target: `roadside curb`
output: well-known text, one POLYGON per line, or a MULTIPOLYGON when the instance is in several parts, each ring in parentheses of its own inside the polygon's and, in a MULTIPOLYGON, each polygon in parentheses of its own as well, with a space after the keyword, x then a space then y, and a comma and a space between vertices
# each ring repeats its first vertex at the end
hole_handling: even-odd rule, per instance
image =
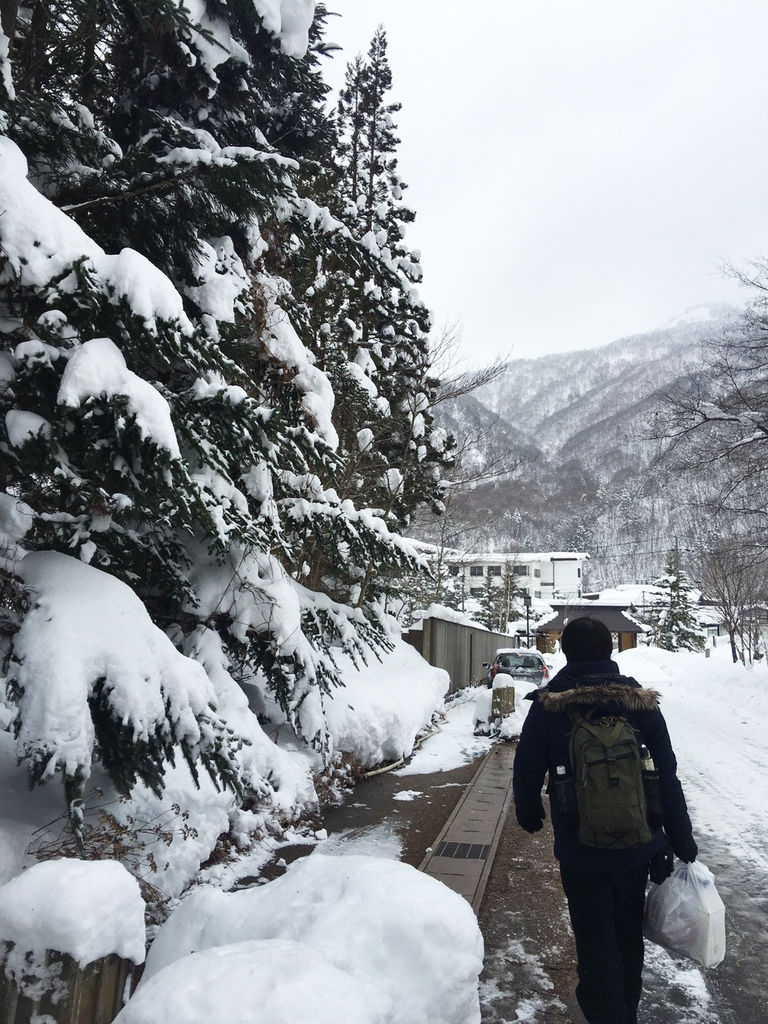
POLYGON ((514 744, 497 742, 483 758, 475 774, 418 868, 442 882, 469 901, 476 915, 478 914, 511 801, 512 766, 514 758, 514 744))

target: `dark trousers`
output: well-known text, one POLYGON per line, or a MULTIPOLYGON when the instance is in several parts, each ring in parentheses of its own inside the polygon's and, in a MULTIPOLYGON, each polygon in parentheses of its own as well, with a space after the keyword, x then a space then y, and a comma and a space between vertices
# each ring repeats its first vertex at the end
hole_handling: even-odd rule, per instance
POLYGON ((638 1004, 641 996, 644 949, 642 928, 648 865, 627 871, 592 874, 561 867, 561 877, 567 901, 576 944, 578 963, 578 982, 576 994, 580 1006, 589 1024, 636 1024, 638 1004))

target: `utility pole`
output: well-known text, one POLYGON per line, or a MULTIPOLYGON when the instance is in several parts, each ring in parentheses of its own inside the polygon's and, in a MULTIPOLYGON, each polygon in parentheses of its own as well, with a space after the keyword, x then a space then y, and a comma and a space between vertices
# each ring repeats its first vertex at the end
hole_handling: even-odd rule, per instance
POLYGON ((531 598, 530 594, 527 593, 522 596, 526 611, 526 647, 530 650, 530 616, 531 598))

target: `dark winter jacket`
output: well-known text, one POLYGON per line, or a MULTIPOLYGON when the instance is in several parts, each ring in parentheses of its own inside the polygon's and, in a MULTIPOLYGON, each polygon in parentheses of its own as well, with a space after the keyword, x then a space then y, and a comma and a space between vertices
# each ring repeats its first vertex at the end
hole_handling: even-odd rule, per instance
MULTIPOLYGON (((542 814, 541 793, 547 771, 554 776, 555 766, 569 764, 569 735, 572 725, 567 709, 576 706, 600 706, 611 712, 626 712, 647 745, 659 776, 665 830, 673 845, 691 835, 691 825, 682 788, 676 774, 677 764, 664 719, 659 709, 659 695, 656 691, 642 688, 636 680, 621 675, 613 660, 568 663, 545 687, 526 695, 533 703, 525 720, 515 755, 513 782, 514 797, 519 821, 529 822, 542 814)), ((631 850, 606 850, 586 846, 567 828, 559 813, 558 806, 550 799, 551 816, 555 835, 554 853, 564 867, 590 872, 629 870, 649 861, 665 842, 663 833, 659 831, 646 844, 631 850)))

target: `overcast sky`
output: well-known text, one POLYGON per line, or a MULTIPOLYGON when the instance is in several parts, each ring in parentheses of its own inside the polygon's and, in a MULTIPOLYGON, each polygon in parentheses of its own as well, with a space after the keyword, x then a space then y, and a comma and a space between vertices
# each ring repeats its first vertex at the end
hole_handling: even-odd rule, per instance
POLYGON ((367 47, 378 23, 386 27, 394 81, 393 98, 402 102, 400 166, 417 219, 409 230, 409 244, 421 250, 426 275, 421 292, 439 325, 453 320, 462 324, 465 350, 476 364, 501 353, 519 357, 590 347, 661 325, 688 308, 712 301, 741 301, 745 294, 720 273, 723 261, 740 265, 768 254, 768 60, 768 2, 758 0, 326 0, 342 17, 330 19, 328 36, 345 47, 326 75, 337 86, 347 61, 367 47))

